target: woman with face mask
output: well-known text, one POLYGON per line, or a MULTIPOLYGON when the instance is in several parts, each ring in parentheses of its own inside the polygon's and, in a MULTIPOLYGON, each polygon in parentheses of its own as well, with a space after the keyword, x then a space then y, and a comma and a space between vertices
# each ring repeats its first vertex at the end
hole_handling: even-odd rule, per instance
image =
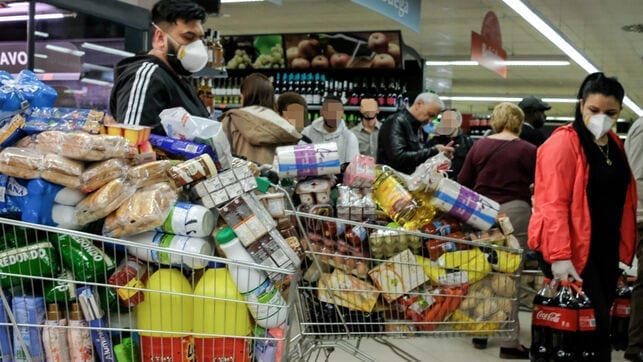
MULTIPOLYGON (((570 125, 559 127, 538 150, 537 157, 534 198, 534 211, 530 221, 528 232, 528 246, 541 253, 541 268, 545 275, 556 280, 581 280, 583 289, 593 304, 596 322, 596 332, 593 336, 578 341, 580 349, 591 351, 597 361, 609 361, 611 354, 609 339, 609 311, 614 299, 615 287, 619 273, 619 261, 628 265, 632 263, 636 238, 636 186, 626 159, 621 141, 612 129, 620 113, 625 92, 620 83, 613 77, 607 77, 602 73, 593 73, 586 77, 579 90, 574 123, 570 125)), ((580 360, 579 356, 571 356, 570 360, 580 360)))
POLYGON ((120 124, 151 126, 153 133, 165 135, 158 116, 161 111, 167 108, 182 107, 192 116, 209 117, 209 112, 186 77, 204 68, 208 59, 207 50, 202 40, 204 33, 202 23, 208 15, 203 8, 194 2, 181 0, 160 0, 152 8, 152 48, 147 54, 139 55, 124 59, 117 64, 115 70, 113 87, 110 100, 110 112, 120 124))

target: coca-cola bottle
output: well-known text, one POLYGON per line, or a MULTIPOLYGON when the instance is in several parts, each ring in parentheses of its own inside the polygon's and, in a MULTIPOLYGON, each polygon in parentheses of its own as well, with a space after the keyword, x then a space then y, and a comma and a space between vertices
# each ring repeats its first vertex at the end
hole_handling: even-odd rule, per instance
POLYGON ((530 360, 537 362, 548 362, 550 358, 552 350, 551 329, 551 324, 558 312, 553 305, 556 292, 551 283, 551 279, 545 278, 543 287, 534 298, 532 312, 532 321, 531 334, 532 338, 530 350, 530 360))
POLYGON ((595 311, 591 301, 582 290, 582 283, 577 281, 572 285, 575 292, 575 298, 577 302, 578 312, 578 329, 576 337, 577 341, 577 361, 598 361, 598 353, 596 348, 601 342, 597 336, 596 327, 595 311))
POLYGON ((619 277, 617 283, 616 296, 610 311, 611 320, 610 321, 610 337, 612 346, 616 350, 625 350, 628 345, 628 331, 630 318, 632 289, 627 282, 627 276, 624 274, 619 277))
POLYGON ((571 287, 571 282, 568 280, 563 280, 557 295, 555 296, 553 304, 556 308, 556 313, 551 313, 548 318, 551 323, 552 348, 551 361, 577 361, 576 350, 576 333, 578 325, 578 304, 571 287))

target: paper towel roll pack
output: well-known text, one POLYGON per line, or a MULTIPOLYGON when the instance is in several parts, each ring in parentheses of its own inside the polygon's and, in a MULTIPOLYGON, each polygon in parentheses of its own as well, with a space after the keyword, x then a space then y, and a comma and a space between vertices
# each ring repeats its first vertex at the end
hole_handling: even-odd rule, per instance
POLYGON ((327 143, 297 145, 276 147, 275 168, 278 172, 280 177, 303 177, 336 174, 340 172, 340 163, 337 145, 334 141, 327 143))
POLYGON ((430 203, 437 209, 447 213, 455 218, 481 230, 488 230, 495 222, 500 206, 497 202, 453 181, 453 180, 444 177, 438 184, 430 203))

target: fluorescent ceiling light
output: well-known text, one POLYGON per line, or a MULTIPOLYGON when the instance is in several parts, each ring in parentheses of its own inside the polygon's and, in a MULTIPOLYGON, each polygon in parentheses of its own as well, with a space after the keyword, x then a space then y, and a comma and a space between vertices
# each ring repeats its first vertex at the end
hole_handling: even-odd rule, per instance
POLYGON ((113 83, 96 79, 90 78, 81 78, 81 82, 90 84, 102 86, 111 87, 113 86, 113 83))
POLYGON ((112 68, 104 66, 94 64, 90 63, 83 63, 82 66, 83 69, 98 71, 105 72, 112 72, 113 70, 112 68))
POLYGON ((34 35, 44 38, 48 38, 49 36, 49 34, 45 32, 38 31, 34 31, 34 35))
POLYGON ((69 94, 75 94, 82 95, 87 93, 86 89, 81 90, 73 89, 68 89, 64 90, 64 93, 69 94))
POLYGON ((85 55, 84 51, 70 49, 68 48, 59 46, 47 44, 45 47, 46 49, 51 50, 57 52, 74 55, 75 56, 80 56, 78 57, 85 55))
MULTIPOLYGON (((41 20, 60 19, 66 17, 72 16, 71 14, 55 13, 51 13, 47 14, 37 14, 34 16, 35 20, 41 20)), ((29 19, 29 15, 12 15, 8 16, 0 16, 0 22, 8 22, 21 21, 25 21, 29 19)))
POLYGON ((37 73, 45 73, 45 70, 44 70, 40 68, 34 68, 34 72, 37 73))
MULTIPOLYGON (((496 61, 497 65, 512 66, 566 66, 570 65, 570 61, 560 60, 508 60, 504 61, 496 61)), ((477 66, 480 64, 476 61, 466 60, 456 60, 452 61, 427 61, 424 63, 428 66, 477 66)))
MULTIPOLYGON (((524 4, 521 0, 503 0, 503 2, 511 8, 525 20, 567 55, 583 69, 590 74, 600 70, 594 65, 572 45, 530 8, 524 4)), ((624 104, 639 116, 643 116, 643 110, 627 96, 623 100, 624 104)))
POLYGON ((37 58, 44 59, 48 59, 48 55, 44 54, 36 53, 34 53, 34 57, 37 58))
POLYGON ((87 42, 81 43, 81 47, 84 48, 109 54, 116 55, 124 57, 130 57, 136 55, 133 53, 117 49, 96 44, 87 42))
POLYGON ((575 118, 570 116, 563 116, 551 117, 547 116, 546 119, 548 121, 552 120, 559 121, 574 121, 575 118))
MULTIPOLYGON (((483 96, 440 96, 440 99, 453 101, 472 102, 519 102, 524 98, 520 97, 505 97, 483 96)), ((542 98, 543 101, 549 103, 576 103, 578 99, 572 98, 542 98)))

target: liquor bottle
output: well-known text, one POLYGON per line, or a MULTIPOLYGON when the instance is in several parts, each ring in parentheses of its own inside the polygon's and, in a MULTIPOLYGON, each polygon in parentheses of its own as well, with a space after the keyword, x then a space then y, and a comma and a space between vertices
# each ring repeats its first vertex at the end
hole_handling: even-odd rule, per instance
POLYGON ((240 96, 240 83, 241 81, 239 77, 236 77, 234 82, 233 85, 232 91, 234 104, 240 105, 239 104, 241 103, 240 96))
POLYGON ((349 105, 354 106, 358 106, 359 104, 359 95, 357 91, 357 88, 354 82, 351 81, 349 84, 349 92, 350 96, 348 102, 349 105))
POLYGON ((344 80, 341 86, 341 92, 340 99, 343 105, 344 104, 348 104, 348 100, 347 93, 348 84, 347 80, 344 80))
POLYGON ((281 93, 282 93, 281 86, 281 74, 279 73, 278 72, 275 76, 273 83, 274 85, 274 90, 275 98, 276 100, 281 93))
POLYGON ((291 73, 287 75, 287 78, 284 78, 284 79, 286 83, 286 88, 287 92, 294 92, 294 84, 293 86, 294 77, 292 73, 291 73))
POLYGON ((221 44, 219 31, 215 30, 214 33, 214 39, 212 43, 212 67, 218 70, 223 70, 225 66, 224 51, 223 45, 221 44))
POLYGON ((391 78, 388 87, 387 91, 386 102, 385 102, 387 107, 395 107, 397 104, 397 97, 395 93, 395 85, 394 78, 391 78))
POLYGON ((314 96, 315 92, 313 88, 313 74, 309 72, 306 76, 306 85, 304 94, 304 98, 307 104, 313 104, 314 100, 314 96))
POLYGON ((213 65, 213 48, 212 33, 212 29, 208 28, 205 32, 204 37, 206 44, 205 44, 207 52, 208 58, 208 60, 206 64, 206 67, 212 67, 213 65))
POLYGON ((317 105, 321 103, 322 90, 320 86, 321 84, 319 73, 315 73, 314 78, 314 87, 312 92, 311 103, 309 104, 317 105))
POLYGON ((293 92, 298 93, 296 94, 301 94, 300 82, 300 78, 301 74, 299 73, 295 73, 293 79, 293 92))
POLYGON ((359 98, 359 102, 357 103, 360 103, 362 99, 368 98, 368 87, 367 78, 365 77, 362 82, 360 88, 359 98))
POLYGON ((379 106, 382 107, 386 105, 386 100, 387 96, 386 91, 386 86, 384 81, 384 77, 380 81, 379 89, 378 90, 376 99, 379 106))

